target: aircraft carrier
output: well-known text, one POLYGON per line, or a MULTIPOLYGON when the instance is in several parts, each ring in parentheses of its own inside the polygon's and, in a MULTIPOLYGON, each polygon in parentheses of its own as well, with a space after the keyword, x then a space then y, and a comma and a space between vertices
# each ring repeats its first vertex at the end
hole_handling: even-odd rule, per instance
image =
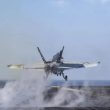
MULTIPOLYGON (((10 109, 19 110, 19 109, 23 110, 27 109, 31 110, 39 110, 43 109, 48 110, 68 110, 66 109, 74 110, 72 109, 77 110, 86 109, 88 110, 105 109, 109 110, 110 104, 110 81, 74 81, 68 81, 68 83, 66 84, 64 84, 64 81, 53 81, 46 87, 45 91, 42 91, 41 90, 43 98, 42 96, 43 103, 40 102, 42 100, 37 100, 36 103, 43 104, 45 104, 40 107, 35 107, 31 106, 27 107, 28 106, 21 108, 23 107, 18 104, 18 107, 8 107, 7 110, 10 109)), ((25 100, 25 101, 20 99, 21 102, 25 104, 27 103, 28 105, 30 99, 33 104, 35 100, 35 98, 34 100, 36 94, 31 91, 33 88, 28 91, 27 92, 31 92, 34 94, 31 94, 30 98, 25 100)), ((10 81, 0 81, 0 94, 2 89, 6 90, 8 89, 4 89, 10 81)), ((25 89, 23 89, 19 92, 18 91, 17 94, 18 96, 18 93, 22 94, 22 95, 24 94, 20 92, 26 92, 26 91, 22 91, 25 89)), ((31 86, 31 84, 35 84, 35 81, 32 82, 29 86, 31 86)), ((1 106, 2 104, 0 104, 1 108, 5 109, 1 106)), ((16 98, 17 101, 20 98, 16 98)), ((14 89, 16 88, 15 86, 14 89)), ((26 84, 28 85, 28 83, 26 84)), ((27 89, 29 89, 28 87, 27 89)), ((28 93, 24 93, 26 94, 28 93)), ((19 97, 21 97, 20 95, 19 97)), ((14 81, 13 82, 14 84, 14 81)))

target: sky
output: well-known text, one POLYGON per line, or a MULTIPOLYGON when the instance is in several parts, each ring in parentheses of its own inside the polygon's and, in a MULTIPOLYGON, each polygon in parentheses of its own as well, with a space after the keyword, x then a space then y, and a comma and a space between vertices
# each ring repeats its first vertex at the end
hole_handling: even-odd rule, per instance
MULTIPOLYGON (((110 23, 110 0, 0 0, 0 79, 16 79, 22 76, 23 71, 15 71, 7 69, 6 65, 11 64, 30 64, 39 62, 41 59, 36 49, 36 46, 39 46, 47 60, 51 59, 53 55, 59 51, 64 44, 65 48, 63 56, 66 61, 75 62, 90 62, 101 61, 101 63, 98 67, 94 68, 86 69, 75 69, 64 72, 69 75, 68 76, 70 80, 110 80, 110 66, 109 68, 110 62, 110 23)), ((52 76, 53 80, 58 78, 56 76, 52 76)), ((61 77, 57 79, 62 79, 61 77)), ((38 71, 35 72, 38 73, 38 71)))

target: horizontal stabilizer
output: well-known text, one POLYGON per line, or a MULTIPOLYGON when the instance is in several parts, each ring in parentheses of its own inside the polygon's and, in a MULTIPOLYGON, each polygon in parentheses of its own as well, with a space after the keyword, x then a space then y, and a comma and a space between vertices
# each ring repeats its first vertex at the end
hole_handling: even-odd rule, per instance
POLYGON ((33 69, 43 70, 45 68, 41 67, 24 67, 24 69, 28 69, 33 70, 31 69, 35 70, 33 69))
POLYGON ((35 67, 26 67, 22 64, 11 64, 7 66, 8 68, 13 69, 31 69, 29 70, 34 69, 44 69, 44 67, 43 66, 35 67))
POLYGON ((85 68, 95 67, 99 65, 101 63, 99 62, 93 63, 89 63, 87 62, 83 64, 85 68))

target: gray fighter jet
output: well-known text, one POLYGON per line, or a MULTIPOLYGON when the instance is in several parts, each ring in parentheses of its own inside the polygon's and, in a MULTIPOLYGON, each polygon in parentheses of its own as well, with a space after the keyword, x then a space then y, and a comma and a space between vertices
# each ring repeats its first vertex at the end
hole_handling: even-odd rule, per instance
POLYGON ((75 69, 82 68, 86 68, 98 66, 99 63, 100 65, 100 62, 91 63, 87 62, 83 63, 72 63, 64 62, 63 59, 62 55, 64 50, 64 45, 62 49, 62 50, 55 55, 53 57, 51 61, 47 61, 44 57, 40 49, 39 48, 38 46, 37 48, 39 53, 43 61, 43 66, 40 66, 40 65, 37 67, 38 66, 34 67, 25 67, 25 65, 21 64, 15 65, 17 64, 11 64, 7 66, 8 68, 13 69, 39 69, 44 70, 46 74, 46 78, 48 78, 49 74, 51 74, 51 73, 56 75, 58 76, 62 76, 67 82, 68 78, 67 75, 64 74, 64 71, 67 70, 77 68, 75 69))

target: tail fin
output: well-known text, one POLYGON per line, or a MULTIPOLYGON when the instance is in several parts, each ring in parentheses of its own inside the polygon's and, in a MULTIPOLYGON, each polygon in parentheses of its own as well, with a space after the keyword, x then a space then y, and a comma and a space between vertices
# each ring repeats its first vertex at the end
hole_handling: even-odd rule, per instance
POLYGON ((64 45, 62 49, 60 52, 60 59, 63 59, 62 55, 64 50, 64 45))
POLYGON ((64 45, 61 51, 60 49, 60 52, 59 52, 53 56, 52 61, 52 62, 56 62, 60 63, 62 61, 60 60, 64 58, 62 56, 64 49, 64 45))
POLYGON ((62 56, 64 49, 64 45, 60 53, 61 55, 62 56))
POLYGON ((64 45, 61 51, 60 50, 59 56, 57 60, 57 62, 61 62, 61 59, 63 59, 62 55, 64 50, 64 45))
POLYGON ((39 48, 38 46, 37 48, 39 53, 44 63, 48 63, 47 62, 44 57, 39 48))

